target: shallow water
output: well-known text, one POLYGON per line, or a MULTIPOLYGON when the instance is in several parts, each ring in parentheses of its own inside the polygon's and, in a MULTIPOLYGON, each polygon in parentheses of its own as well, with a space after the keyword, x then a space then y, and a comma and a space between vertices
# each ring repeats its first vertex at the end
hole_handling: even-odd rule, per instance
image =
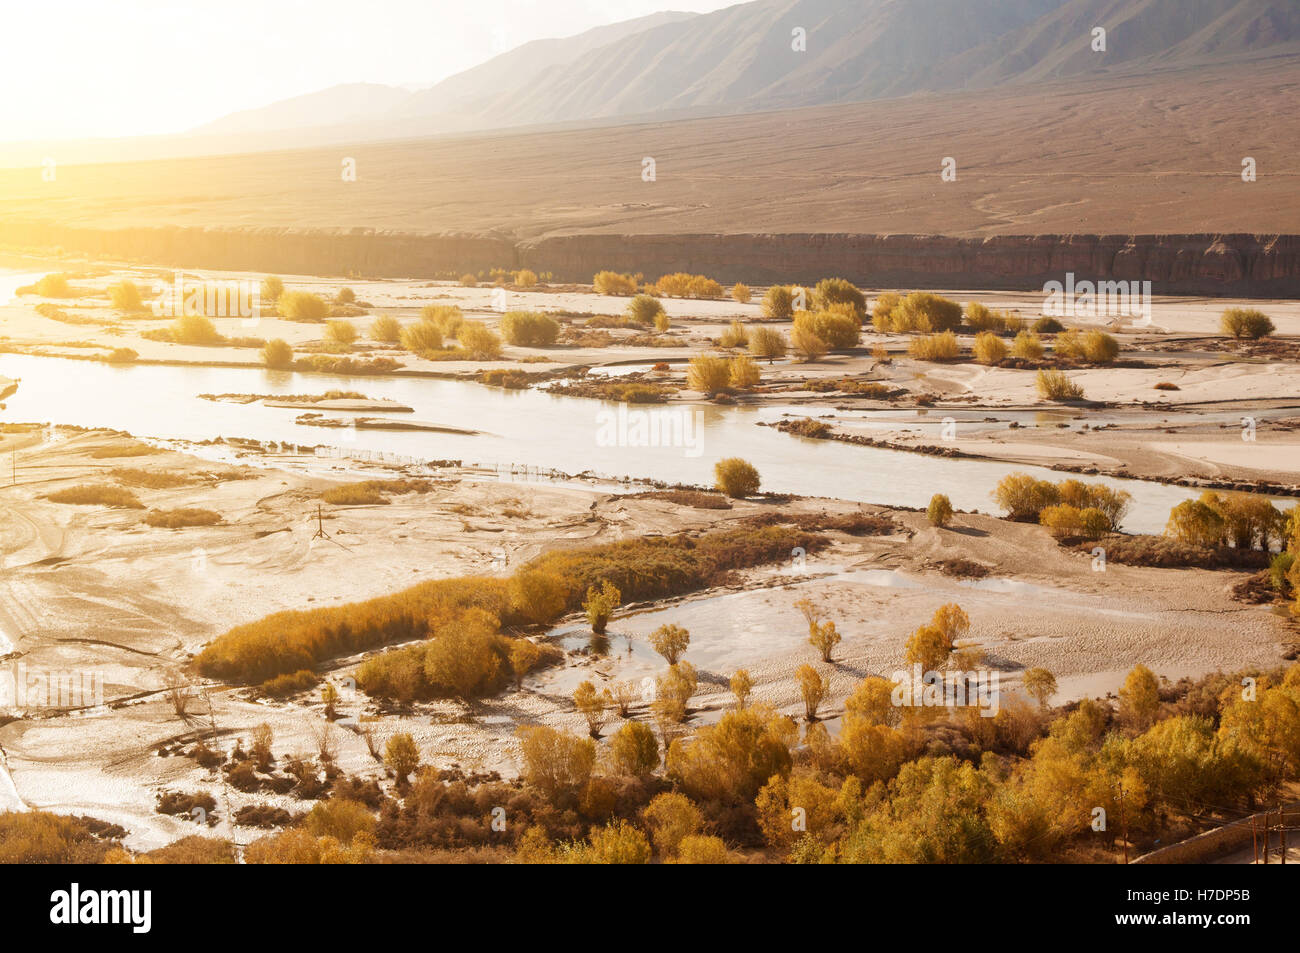
MULTIPOLYGON (((715 461, 736 455, 752 462, 761 472, 764 490, 922 508, 934 493, 946 493, 957 509, 997 512, 990 493, 1002 477, 1015 470, 1057 481, 1065 476, 1047 469, 998 462, 937 457, 793 437, 755 424, 778 419, 789 407, 760 408, 703 404, 640 407, 554 395, 538 390, 512 391, 468 382, 415 378, 367 378, 242 368, 142 365, 112 366, 96 362, 0 353, 0 376, 22 379, 0 421, 43 422, 118 429, 151 439, 200 441, 221 436, 338 447, 342 453, 379 451, 428 460, 460 460, 467 464, 543 468, 695 484, 712 484, 715 461), (200 393, 306 394, 344 388, 413 406, 415 420, 482 431, 480 435, 328 429, 295 424, 301 409, 202 400, 200 393), (662 425, 658 446, 645 445, 650 425, 662 425)), ((1195 495, 1191 490, 1141 481, 1094 478, 1132 493, 1134 503, 1123 528, 1131 532, 1160 532, 1173 505, 1195 495)))

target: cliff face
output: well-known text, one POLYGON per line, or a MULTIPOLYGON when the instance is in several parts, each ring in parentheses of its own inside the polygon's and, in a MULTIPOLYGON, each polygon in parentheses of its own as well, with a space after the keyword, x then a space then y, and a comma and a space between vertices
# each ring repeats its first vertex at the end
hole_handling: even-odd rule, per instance
POLYGON ((160 266, 273 273, 422 278, 444 277, 496 267, 526 267, 553 274, 558 281, 586 282, 600 269, 643 273, 650 278, 677 271, 706 274, 724 283, 813 282, 825 276, 841 276, 867 287, 1036 290, 1072 271, 1078 279, 1151 281, 1154 294, 1196 294, 1250 297, 1300 297, 1300 235, 1050 235, 971 238, 913 235, 805 234, 571 235, 520 242, 494 235, 435 235, 367 230, 232 229, 167 227, 99 230, 57 225, 0 223, 0 243, 26 249, 61 249, 108 259, 123 259, 160 266))

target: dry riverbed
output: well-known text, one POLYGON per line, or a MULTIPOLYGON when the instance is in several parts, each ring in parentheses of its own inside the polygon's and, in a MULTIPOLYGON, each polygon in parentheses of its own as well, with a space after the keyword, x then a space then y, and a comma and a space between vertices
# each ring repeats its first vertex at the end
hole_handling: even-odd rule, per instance
POLYGON ((1096 573, 1091 557, 1059 547, 1042 528, 967 514, 943 531, 929 526, 922 514, 820 499, 744 501, 728 509, 701 509, 643 496, 619 495, 600 483, 501 482, 494 474, 460 469, 389 468, 261 456, 221 464, 172 450, 147 454, 122 435, 59 429, 0 435, 0 456, 17 449, 17 484, 0 486, 0 629, 11 643, 1 664, 6 671, 92 673, 103 680, 103 707, 33 706, 0 709, 9 721, 0 728, 0 804, 93 815, 125 826, 131 847, 148 849, 197 831, 193 821, 155 813, 155 797, 163 790, 209 791, 218 799, 219 830, 250 841, 259 831, 226 826, 238 807, 265 803, 300 812, 311 805, 286 795, 238 793, 174 748, 205 733, 227 751, 262 722, 273 727, 275 756, 314 755, 322 732, 330 730, 342 770, 381 778, 384 771, 349 724, 369 724, 380 743, 399 729, 414 734, 426 764, 513 775, 517 770, 514 729, 534 722, 585 731, 568 696, 582 679, 641 681, 664 669, 645 638, 656 625, 676 621, 693 633, 687 658, 701 673, 689 727, 714 718, 730 702, 726 681, 741 666, 753 673, 756 696, 794 715, 801 710, 794 669, 813 662, 831 681, 826 714, 834 722, 857 679, 901 669, 906 636, 945 602, 961 603, 972 619, 972 638, 1013 691, 1023 668, 1042 665, 1056 673, 1061 690, 1055 701, 1112 692, 1139 661, 1170 678, 1279 662, 1292 631, 1270 607, 1236 603, 1228 591, 1243 573, 1135 568, 1113 564, 1096 573), (615 617, 606 640, 593 642, 577 617, 544 634, 565 650, 564 661, 471 708, 449 700, 393 711, 350 689, 357 659, 335 660, 323 674, 341 689, 343 722, 327 729, 318 690, 272 702, 247 689, 204 684, 185 719, 177 716, 163 689, 204 644, 230 627, 284 609, 338 604, 388 593, 422 580, 472 574, 504 574, 546 549, 709 528, 773 510, 808 514, 866 512, 890 517, 897 529, 884 537, 832 533, 833 545, 819 555, 749 571, 739 586, 627 609, 615 617), (219 525, 170 530, 146 526, 142 510, 53 503, 45 495, 78 484, 112 484, 114 468, 169 474, 182 484, 164 489, 132 488, 145 508, 203 507, 221 514, 219 525), (340 483, 403 475, 431 479, 428 491, 393 495, 388 505, 320 506, 320 492, 340 483), (794 602, 806 596, 821 603, 844 637, 832 664, 818 662, 794 602), (941 563, 970 559, 988 572, 977 581, 944 574, 941 563))

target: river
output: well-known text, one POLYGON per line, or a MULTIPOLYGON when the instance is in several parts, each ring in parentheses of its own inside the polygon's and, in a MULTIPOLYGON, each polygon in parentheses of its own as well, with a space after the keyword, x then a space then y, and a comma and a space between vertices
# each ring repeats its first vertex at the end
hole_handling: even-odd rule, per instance
MULTIPOLYGON (((700 424, 692 446, 636 446, 636 430, 618 431, 619 404, 549 394, 543 390, 512 391, 468 382, 420 378, 351 377, 245 368, 112 364, 0 353, 0 376, 22 379, 0 421, 39 422, 110 428, 161 440, 201 441, 222 436, 393 453, 429 460, 461 460, 468 464, 525 466, 696 484, 712 484, 714 462, 723 457, 740 456, 758 467, 765 490, 922 508, 934 493, 946 493, 958 509, 998 512, 990 491, 1008 472, 1021 471, 1052 481, 1065 478, 1052 470, 990 461, 945 458, 794 437, 755 424, 779 419, 784 412, 808 413, 811 408, 690 405, 700 424), (330 389, 350 390, 407 404, 416 412, 393 417, 481 431, 480 435, 318 428, 294 423, 301 409, 200 400, 201 393, 318 394, 330 389)), ((1135 501, 1123 527, 1129 532, 1160 533, 1173 505, 1196 494, 1190 489, 1143 481, 1091 478, 1131 493, 1135 501)), ((685 407, 629 407, 677 416, 685 407)), ((329 416, 350 416, 341 412, 322 411, 329 416)))

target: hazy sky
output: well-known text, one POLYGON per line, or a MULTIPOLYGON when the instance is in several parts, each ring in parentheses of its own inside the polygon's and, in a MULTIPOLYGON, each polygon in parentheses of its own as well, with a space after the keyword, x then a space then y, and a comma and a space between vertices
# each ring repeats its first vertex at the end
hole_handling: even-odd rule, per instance
POLYGON ((6 0, 0 12, 0 90, 0 141, 135 135, 183 131, 228 113, 347 82, 429 84, 535 38, 573 35, 595 26, 669 9, 703 12, 733 5, 738 0, 320 0, 6 0))

